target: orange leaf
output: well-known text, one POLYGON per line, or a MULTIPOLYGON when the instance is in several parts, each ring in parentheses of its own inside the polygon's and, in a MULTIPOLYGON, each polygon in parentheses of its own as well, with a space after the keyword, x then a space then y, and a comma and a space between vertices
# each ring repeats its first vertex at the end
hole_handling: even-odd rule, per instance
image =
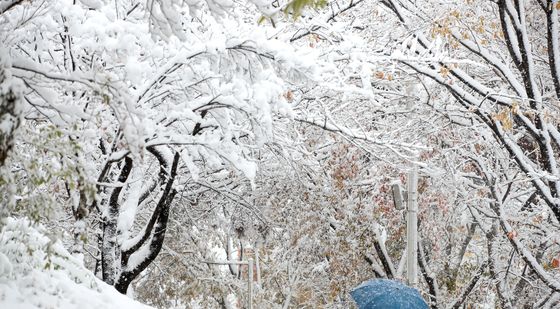
POLYGON ((511 240, 517 236, 517 232, 514 230, 513 230, 507 233, 508 240, 509 239, 511 240))
POLYGON ((288 102, 292 102, 294 98, 293 92, 290 90, 288 90, 284 95, 284 96, 288 102))
POLYGON ((443 77, 447 77, 449 73, 450 72, 448 68, 442 66, 440 69, 440 73, 442 76, 443 77))

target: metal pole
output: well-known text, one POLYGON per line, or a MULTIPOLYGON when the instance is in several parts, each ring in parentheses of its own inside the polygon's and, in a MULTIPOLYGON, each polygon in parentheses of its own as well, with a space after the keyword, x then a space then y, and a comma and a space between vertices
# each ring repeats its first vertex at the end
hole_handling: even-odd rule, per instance
POLYGON ((417 282, 417 214, 418 210, 417 199, 418 169, 417 165, 415 163, 412 169, 409 173, 408 178, 408 201, 407 210, 408 208, 407 217, 407 278, 409 286, 416 286, 417 282))
POLYGON ((248 309, 253 309, 253 259, 249 257, 248 262, 248 309))
POLYGON ((257 283, 259 287, 260 288, 262 289, 261 275, 260 268, 259 248, 258 244, 255 249, 255 259, 256 267, 257 283))

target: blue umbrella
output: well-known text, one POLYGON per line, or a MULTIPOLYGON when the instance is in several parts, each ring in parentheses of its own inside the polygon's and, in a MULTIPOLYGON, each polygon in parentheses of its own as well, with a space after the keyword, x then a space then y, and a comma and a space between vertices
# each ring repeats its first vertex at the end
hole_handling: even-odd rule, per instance
POLYGON ((365 282, 358 286, 350 293, 355 302, 357 303, 360 309, 428 309, 428 306, 418 291, 397 281, 384 279, 373 279, 365 282))

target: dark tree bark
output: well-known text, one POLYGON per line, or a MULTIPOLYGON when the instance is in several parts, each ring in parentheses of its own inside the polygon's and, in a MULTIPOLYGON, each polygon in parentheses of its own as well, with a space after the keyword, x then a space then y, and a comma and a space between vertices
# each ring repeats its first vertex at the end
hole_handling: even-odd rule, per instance
POLYGON ((113 285, 115 280, 117 248, 117 222, 119 214, 119 197, 125 182, 127 180, 132 168, 133 161, 130 157, 126 157, 124 165, 118 178, 119 186, 114 189, 110 197, 107 214, 103 219, 103 235, 101 255, 102 265, 102 280, 108 284, 113 285))
POLYGON ((428 298, 431 309, 438 309, 438 304, 439 290, 437 280, 430 268, 426 260, 426 254, 422 243, 419 239, 417 246, 418 246, 418 254, 417 258, 421 273, 427 284, 429 290, 429 294, 428 298))
POLYGON ((4 66, 0 58, 0 89, 5 89, 5 91, 0 91, 0 123, 4 129, 0 130, 0 167, 4 165, 9 153, 13 146, 14 142, 14 135, 20 124, 20 112, 19 104, 20 96, 11 84, 10 84, 12 80, 7 67, 4 66))
MULTIPOLYGON (((148 225, 145 230, 140 240, 130 248, 123 250, 121 257, 121 272, 115 284, 115 288, 120 292, 125 294, 131 282, 156 259, 161 249, 165 238, 167 225, 169 217, 170 207, 177 192, 173 187, 177 172, 179 158, 179 154, 175 153, 169 173, 166 177, 165 186, 148 225), (147 252, 146 256, 141 256, 140 262, 136 264, 130 264, 130 257, 135 254, 141 254, 138 252, 147 252), (145 246, 149 246, 147 251, 141 250, 145 246)), ((164 161, 161 156, 160 164, 164 161)))

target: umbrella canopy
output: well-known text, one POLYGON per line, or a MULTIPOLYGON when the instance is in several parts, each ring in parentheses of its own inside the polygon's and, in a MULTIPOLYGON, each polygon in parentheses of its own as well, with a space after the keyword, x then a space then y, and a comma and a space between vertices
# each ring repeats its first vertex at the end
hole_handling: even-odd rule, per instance
POLYGON ((350 294, 358 305, 360 309, 428 309, 428 306, 418 291, 397 281, 384 279, 377 279, 364 282, 353 290, 350 294))

